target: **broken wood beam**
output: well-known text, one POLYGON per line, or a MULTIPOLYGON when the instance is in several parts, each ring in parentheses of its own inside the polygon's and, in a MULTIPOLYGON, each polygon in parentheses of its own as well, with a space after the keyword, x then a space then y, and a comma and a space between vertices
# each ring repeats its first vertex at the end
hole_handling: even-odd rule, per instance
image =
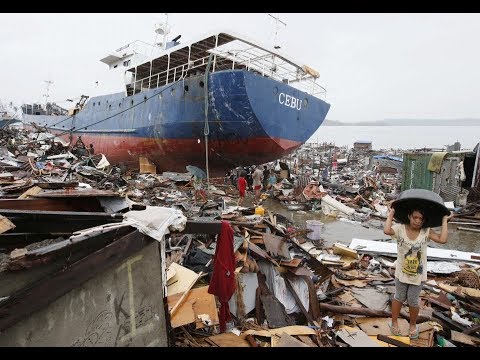
POLYGON ((398 347, 411 347, 411 345, 410 345, 398 340, 385 335, 378 334, 377 337, 378 340, 385 342, 389 344, 394 345, 398 347))

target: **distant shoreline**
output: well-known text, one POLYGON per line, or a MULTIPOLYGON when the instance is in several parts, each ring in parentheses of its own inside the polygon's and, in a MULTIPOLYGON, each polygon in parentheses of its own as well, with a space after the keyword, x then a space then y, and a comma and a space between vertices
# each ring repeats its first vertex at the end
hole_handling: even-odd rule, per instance
POLYGON ((326 120, 321 124, 324 126, 480 126, 480 119, 468 119, 446 120, 441 120, 421 119, 417 120, 407 119, 404 120, 400 119, 391 119, 387 120, 367 122, 350 123, 338 121, 330 120, 326 120))

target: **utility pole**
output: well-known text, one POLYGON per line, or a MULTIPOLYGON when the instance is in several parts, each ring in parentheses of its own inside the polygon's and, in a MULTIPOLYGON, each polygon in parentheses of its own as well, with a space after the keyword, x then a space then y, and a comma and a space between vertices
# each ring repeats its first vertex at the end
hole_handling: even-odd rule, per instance
POLYGON ((276 49, 280 49, 280 45, 277 44, 277 37, 279 28, 279 24, 283 24, 286 28, 287 24, 284 22, 277 16, 276 17, 270 14, 267 14, 275 20, 275 27, 274 44, 274 48, 276 49))
POLYGON ((53 81, 48 80, 44 80, 46 84, 46 91, 44 95, 45 99, 45 103, 46 115, 48 115, 48 107, 49 89, 50 85, 53 84, 53 81))

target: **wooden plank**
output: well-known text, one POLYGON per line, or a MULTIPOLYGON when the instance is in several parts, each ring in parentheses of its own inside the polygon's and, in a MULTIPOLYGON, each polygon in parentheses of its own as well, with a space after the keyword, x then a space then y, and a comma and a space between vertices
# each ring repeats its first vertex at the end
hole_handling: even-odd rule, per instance
MULTIPOLYGON (((174 328, 195 322, 197 328, 202 328, 207 326, 197 317, 201 314, 208 314, 212 322, 211 326, 219 324, 218 312, 216 307, 215 296, 208 293, 208 286, 199 287, 191 289, 183 302, 178 309, 170 319, 172 328, 174 328)), ((173 307, 181 297, 183 293, 179 293, 167 297, 167 301, 168 307, 173 307)))
POLYGON ((308 345, 288 334, 284 333, 283 333, 279 335, 275 335, 271 337, 271 347, 309 347, 308 345))
POLYGON ((358 259, 359 257, 358 253, 354 250, 347 247, 347 246, 340 243, 335 243, 333 246, 333 253, 339 255, 344 255, 348 257, 350 257, 354 259, 358 259))
POLYGON ((297 335, 316 335, 317 334, 315 330, 307 326, 294 325, 274 329, 256 330, 251 329, 242 333, 246 335, 250 334, 255 336, 270 337, 273 335, 279 335, 283 333, 287 333, 287 334, 296 336, 297 335))
POLYGON ((36 311, 40 310, 50 303, 102 272, 120 263, 152 242, 153 239, 142 234, 137 230, 135 230, 103 248, 68 266, 52 275, 48 275, 34 284, 19 291, 13 294, 6 300, 0 304, 0 332, 12 325, 36 311))
POLYGON ((15 228, 16 227, 14 223, 13 223, 7 218, 1 215, 0 216, 0 234, 1 234, 15 228))
POLYGON ((99 203, 97 198, 90 198, 86 200, 85 198, 71 198, 67 199, 51 198, 31 198, 27 199, 0 199, 0 209, 23 210, 32 210, 55 211, 65 211, 96 212, 105 212, 99 203))
POLYGON ((172 263, 169 267, 169 271, 171 269, 176 273, 169 282, 172 285, 168 285, 167 290, 167 295, 171 296, 178 293, 184 293, 193 279, 197 278, 197 273, 176 263, 172 263))
POLYGON ((235 335, 234 333, 228 332, 208 337, 207 339, 211 341, 219 347, 251 347, 248 341, 239 336, 235 335))
POLYGON ((480 346, 480 338, 472 336, 452 330, 451 331, 451 341, 474 346, 480 346))
POLYGON ((43 191, 42 188, 41 188, 37 186, 34 186, 30 188, 18 197, 18 199, 25 199, 31 196, 34 196, 38 194, 43 191))
POLYGON ((403 342, 392 337, 379 334, 378 333, 377 338, 378 340, 394 345, 398 347, 411 347, 410 345, 403 342))
POLYGON ((188 286, 185 291, 177 301, 171 308, 170 312, 170 316, 173 316, 181 304, 188 295, 190 290, 200 278, 204 274, 201 270, 201 272, 194 277, 196 278, 191 279, 190 284, 189 282, 188 286))
POLYGON ((335 334, 340 337, 343 341, 352 347, 381 347, 378 343, 368 337, 362 330, 347 326, 342 326, 335 334))

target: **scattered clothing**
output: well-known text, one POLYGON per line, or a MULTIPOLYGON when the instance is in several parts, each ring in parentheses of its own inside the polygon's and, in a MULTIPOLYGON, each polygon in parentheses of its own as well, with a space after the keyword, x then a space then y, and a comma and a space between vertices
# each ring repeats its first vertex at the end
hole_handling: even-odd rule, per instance
POLYGON ((434 152, 431 157, 428 166, 428 170, 434 172, 439 173, 441 170, 442 165, 444 158, 447 154, 447 152, 434 152))

